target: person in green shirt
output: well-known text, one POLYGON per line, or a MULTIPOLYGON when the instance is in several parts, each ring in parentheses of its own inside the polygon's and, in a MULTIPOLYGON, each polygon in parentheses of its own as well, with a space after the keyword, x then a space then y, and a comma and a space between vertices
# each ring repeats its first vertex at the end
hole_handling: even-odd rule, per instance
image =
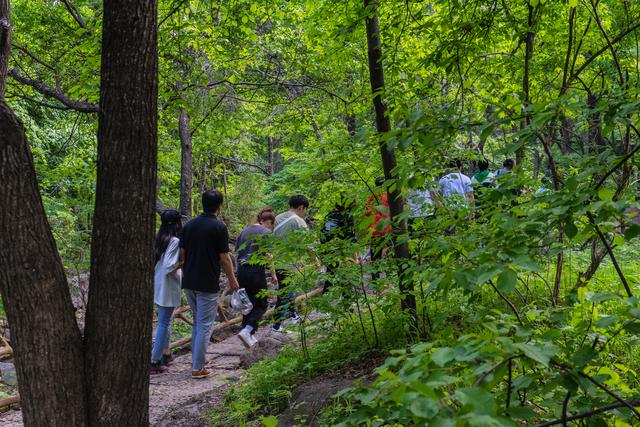
POLYGON ((484 187, 489 187, 493 181, 495 177, 493 173, 489 171, 489 162, 485 159, 478 161, 477 166, 479 170, 473 176, 471 181, 472 185, 481 185, 484 187))

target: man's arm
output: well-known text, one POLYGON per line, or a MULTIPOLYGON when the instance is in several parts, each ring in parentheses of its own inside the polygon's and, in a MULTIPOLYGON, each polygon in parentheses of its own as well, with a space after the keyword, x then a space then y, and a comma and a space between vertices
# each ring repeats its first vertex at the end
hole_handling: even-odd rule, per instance
POLYGON ((229 251, 224 253, 220 253, 219 256, 220 262, 224 271, 227 276, 229 281, 229 285, 231 290, 239 290, 239 285, 235 276, 233 269, 233 265, 229 251))

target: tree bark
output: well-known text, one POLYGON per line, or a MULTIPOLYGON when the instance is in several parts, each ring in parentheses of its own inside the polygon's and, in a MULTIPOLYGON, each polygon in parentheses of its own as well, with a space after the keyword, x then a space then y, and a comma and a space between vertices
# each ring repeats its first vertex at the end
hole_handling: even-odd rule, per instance
POLYGON ((192 193, 193 183, 192 160, 192 136, 190 126, 190 118, 188 112, 181 107, 179 119, 179 130, 181 146, 181 167, 180 190, 180 213, 185 221, 192 217, 192 193))
POLYGON ((24 423, 28 426, 86 426, 85 397, 83 371, 82 338, 77 325, 65 275, 47 219, 39 192, 31 153, 27 144, 24 128, 4 100, 0 99, 0 179, 4 186, 0 194, 0 233, 3 237, 3 243, 0 247, 0 289, 11 330, 24 423))
POLYGON ((149 377, 147 372, 151 342, 153 275, 153 247, 155 223, 157 141, 157 0, 104 0, 100 104, 98 132, 98 160, 94 225, 92 238, 90 290, 86 317, 85 338, 89 425, 112 426, 148 426, 149 377))
POLYGON ((8 69, 9 56, 11 44, 11 33, 10 6, 10 0, 0 0, 0 99, 3 99, 5 94, 8 69))
POLYGON ((270 175, 274 174, 275 167, 274 166, 274 138, 270 136, 269 136, 267 140, 267 154, 268 168, 270 175))
POLYGON ((81 426, 86 424, 86 405, 84 389, 82 339, 76 320, 64 271, 46 215, 39 191, 32 157, 26 138, 24 127, 4 100, 4 92, 10 48, 10 13, 9 0, 0 0, 0 94, 0 179, 3 187, 0 195, 0 233, 4 241, 0 248, 0 290, 11 330, 20 393, 23 401, 22 409, 24 425, 81 426))
MULTIPOLYGON (((366 25, 370 81, 373 97, 373 102, 384 174, 387 181, 397 181, 397 176, 394 170, 397 164, 395 150, 386 144, 385 135, 391 131, 391 123, 386 111, 386 105, 382 97, 385 89, 380 32, 377 13, 377 0, 364 0, 364 5, 367 10, 366 25)), ((404 207, 404 201, 399 186, 395 186, 393 190, 388 192, 389 196, 390 215, 393 225, 393 230, 395 257, 399 260, 410 258, 409 249, 407 239, 403 238, 407 234, 406 221, 401 218, 404 207)), ((400 260, 400 281, 399 288, 403 295, 402 308, 409 312, 414 322, 416 318, 416 301, 413 292, 413 283, 407 279, 402 262, 400 260)))
POLYGON ((589 142, 591 143, 589 150, 597 153, 601 152, 605 145, 604 139, 602 135, 602 120, 601 113, 596 108, 598 99, 598 95, 589 93, 587 99, 587 106, 590 112, 588 122, 589 122, 588 135, 589 142))
MULTIPOLYGON (((521 130, 531 123, 531 119, 529 110, 531 101, 530 96, 530 65, 533 53, 533 45, 536 34, 533 30, 535 9, 529 3, 528 8, 528 30, 525 36, 525 57, 523 79, 522 85, 523 93, 523 104, 527 111, 523 112, 523 119, 521 122, 521 130)), ((524 160, 525 152, 525 146, 523 145, 516 151, 516 165, 520 166, 524 160)))

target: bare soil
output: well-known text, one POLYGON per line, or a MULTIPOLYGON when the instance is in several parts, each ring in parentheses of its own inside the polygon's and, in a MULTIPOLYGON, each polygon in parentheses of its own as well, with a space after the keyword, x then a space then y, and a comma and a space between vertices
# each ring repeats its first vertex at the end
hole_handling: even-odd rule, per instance
MULTIPOLYGON (((224 396, 229 386, 242 378, 248 366, 261 358, 273 355, 277 349, 289 341, 286 335, 272 334, 268 327, 258 329, 257 336, 260 342, 253 348, 247 349, 236 335, 237 329, 224 331, 216 336, 207 348, 207 366, 213 369, 215 375, 206 379, 195 380, 191 378, 191 352, 185 352, 177 357, 168 372, 152 376, 150 383, 150 403, 149 407, 150 425, 166 427, 171 426, 209 426, 201 416, 206 412, 206 408, 223 402, 224 396)), ((0 426, 23 426, 20 410, 12 409, 0 415, 0 426)))

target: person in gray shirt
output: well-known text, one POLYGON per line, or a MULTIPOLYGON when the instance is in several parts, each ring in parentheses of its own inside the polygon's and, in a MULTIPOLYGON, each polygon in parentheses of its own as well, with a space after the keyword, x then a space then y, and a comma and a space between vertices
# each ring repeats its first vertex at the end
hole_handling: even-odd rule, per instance
MULTIPOLYGON (((302 195, 294 195, 289 200, 289 210, 278 215, 275 220, 273 232, 273 236, 284 237, 297 230, 307 230, 308 227, 304 219, 307 215, 309 204, 308 199, 302 195)), ((279 293, 275 309, 272 331, 277 332, 282 332, 281 324, 287 317, 291 318, 295 323, 301 320, 295 311, 294 299, 295 294, 289 292, 279 293)), ((292 271, 295 267, 291 266, 287 268, 280 268, 276 270, 276 274, 280 289, 286 288, 286 284, 291 276, 292 271)))

